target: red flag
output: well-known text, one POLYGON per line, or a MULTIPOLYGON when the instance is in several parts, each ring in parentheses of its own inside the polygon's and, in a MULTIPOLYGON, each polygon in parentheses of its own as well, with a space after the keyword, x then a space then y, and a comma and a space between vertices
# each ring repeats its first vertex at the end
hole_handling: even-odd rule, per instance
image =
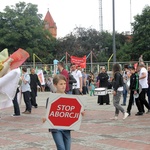
POLYGON ((71 63, 75 63, 76 65, 81 67, 82 68, 86 68, 86 56, 82 57, 71 56, 71 63))

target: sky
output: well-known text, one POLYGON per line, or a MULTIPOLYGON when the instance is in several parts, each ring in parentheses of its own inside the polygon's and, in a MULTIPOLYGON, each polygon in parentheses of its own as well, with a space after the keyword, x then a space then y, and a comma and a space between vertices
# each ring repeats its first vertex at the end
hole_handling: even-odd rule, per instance
MULTIPOLYGON (((4 0, 0 0, 1 3, 0 7, 0 11, 4 11, 2 10, 7 6, 9 6, 14 5, 20 1, 23 1, 27 3, 37 4, 38 6, 39 13, 43 15, 43 20, 48 10, 48 8, 57 26, 57 37, 63 37, 72 32, 75 27, 93 28, 97 30, 100 30, 99 15, 99 0, 4 0)), ((150 5, 150 0, 120 0, 115 0, 115 30, 120 33, 128 31, 132 31, 131 30, 130 22, 134 22, 134 16, 138 14, 141 14, 143 9, 146 5, 150 5), (131 12, 130 9, 130 1, 131 1, 131 12)), ((112 32, 112 0, 102 0, 103 23, 103 30, 105 31, 112 32)))

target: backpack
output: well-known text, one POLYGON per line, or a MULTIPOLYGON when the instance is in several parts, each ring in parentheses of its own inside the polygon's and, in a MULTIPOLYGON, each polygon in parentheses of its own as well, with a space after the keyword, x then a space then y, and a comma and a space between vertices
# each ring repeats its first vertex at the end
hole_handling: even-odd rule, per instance
POLYGON ((69 84, 72 84, 77 82, 75 78, 74 78, 72 74, 69 74, 69 84))

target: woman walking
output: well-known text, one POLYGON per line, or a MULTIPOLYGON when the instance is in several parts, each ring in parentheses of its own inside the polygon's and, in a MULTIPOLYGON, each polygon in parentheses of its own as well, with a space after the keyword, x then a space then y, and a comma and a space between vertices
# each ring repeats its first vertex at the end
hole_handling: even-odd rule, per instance
POLYGON ((118 118, 119 112, 120 110, 123 114, 123 119, 126 119, 127 118, 129 114, 126 112, 125 111, 121 106, 119 103, 120 101, 121 96, 123 89, 123 78, 121 74, 121 68, 119 64, 117 63, 113 65, 113 71, 112 69, 113 75, 113 82, 112 80, 113 84, 113 104, 115 108, 115 116, 112 118, 111 119, 117 120, 118 118))

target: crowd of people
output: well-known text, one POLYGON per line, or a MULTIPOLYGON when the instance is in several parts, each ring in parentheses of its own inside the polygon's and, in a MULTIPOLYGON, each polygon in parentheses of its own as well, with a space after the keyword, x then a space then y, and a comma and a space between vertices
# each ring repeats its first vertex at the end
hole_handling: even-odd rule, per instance
MULTIPOLYGON (((120 67, 119 70, 116 71, 112 69, 112 75, 110 79, 110 77, 107 73, 106 67, 102 67, 98 75, 95 77, 93 73, 91 72, 87 75, 86 71, 79 66, 76 66, 73 62, 70 66, 70 71, 67 71, 64 66, 64 62, 58 62, 57 66, 58 68, 59 74, 61 74, 65 76, 67 81, 66 86, 66 94, 72 94, 76 95, 85 94, 89 94, 90 96, 94 96, 95 88, 98 88, 115 89, 113 84, 112 79, 115 79, 116 75, 114 72, 120 72, 121 76, 123 79, 123 87, 121 90, 119 97, 123 96, 123 100, 121 106, 126 106, 127 104, 127 96, 130 92, 129 103, 129 105, 127 111, 130 116, 131 112, 131 109, 135 102, 138 108, 138 112, 137 115, 141 115, 145 111, 143 106, 145 106, 148 110, 149 112, 150 108, 149 109, 150 101, 150 68, 149 66, 147 71, 144 64, 145 63, 139 63, 138 67, 130 66, 126 65, 125 64, 123 72, 120 67), (135 95, 138 95, 139 93, 140 107, 136 100, 135 95), (141 88, 141 93, 139 88, 137 89, 136 93, 133 85, 137 85, 136 86, 141 88), (146 101, 145 95, 147 94, 148 98, 148 101, 146 101), (135 77, 137 83, 133 83, 131 82, 135 82, 135 77), (132 105, 131 104, 132 101, 132 105)), ((42 87, 34 68, 30 68, 30 74, 27 73, 27 68, 22 68, 21 85, 21 89, 26 107, 25 111, 22 113, 29 114, 31 113, 31 107, 37 108, 38 106, 37 101, 36 103, 37 89, 38 87, 42 87)), ((102 106, 105 102, 107 104, 105 105, 110 105, 110 101, 109 94, 108 94, 101 96, 100 94, 98 97, 97 103, 102 106)), ((53 85, 52 78, 48 77, 46 80, 46 85, 47 85, 49 89, 44 91, 47 91, 56 92, 56 88, 53 85)), ((16 113, 16 115, 20 114, 21 113, 16 113)), ((17 88, 16 95, 18 91, 18 89, 17 88)), ((13 98, 16 99, 16 96, 13 98)), ((15 106, 16 108, 16 104, 14 104, 15 106)))
POLYGON ((22 71, 18 85, 20 85, 20 89, 18 86, 14 99, 12 100, 13 102, 14 110, 14 114, 11 116, 16 117, 17 117, 21 115, 19 106, 17 98, 17 94, 19 93, 19 90, 21 90, 20 92, 22 93, 25 105, 25 111, 21 113, 26 114, 31 114, 32 108, 32 107, 37 108, 38 106, 37 101, 36 103, 37 91, 37 87, 40 86, 41 88, 41 84, 37 75, 35 72, 35 69, 33 68, 30 69, 30 74, 28 74, 27 69, 26 67, 23 67, 21 71, 22 71))
MULTIPOLYGON (((100 88, 100 87, 108 89, 108 88, 112 89, 113 99, 113 105, 115 108, 114 116, 109 119, 117 120, 120 112, 123 114, 123 119, 125 119, 132 114, 131 113, 132 107, 135 103, 137 107, 137 111, 136 116, 140 116, 146 113, 146 114, 150 113, 150 66, 147 71, 144 63, 139 63, 138 66, 130 65, 126 65, 122 72, 121 66, 117 63, 113 65, 111 79, 107 72, 106 67, 102 67, 99 74, 95 77, 91 71, 89 75, 87 75, 85 70, 73 63, 70 66, 70 71, 66 70, 63 62, 58 62, 57 67, 58 67, 59 75, 58 74, 53 77, 53 80, 49 79, 49 87, 53 88, 53 92, 58 93, 78 95, 90 94, 88 95, 93 96, 96 88, 100 88), (120 105, 121 97, 123 98, 123 103, 120 105), (125 105, 127 105, 127 110, 123 109, 125 105), (146 99, 146 94, 148 98, 148 102, 146 99), (129 93, 129 101, 127 98, 129 93), (128 100, 128 106, 127 104, 128 100)), ((25 110, 22 114, 31 114, 33 108, 31 107, 38 108, 38 105, 36 101, 37 91, 37 86, 41 87, 41 84, 36 73, 34 68, 30 68, 30 74, 27 73, 27 68, 22 68, 21 83, 21 90, 25 104, 25 110)), ((70 150, 71 144, 71 137, 70 130, 58 129, 51 129, 50 132, 51 132, 56 145, 57 149, 63 149, 70 150)), ((110 105, 110 100, 108 92, 106 95, 99 95, 97 102, 100 106, 106 103, 106 105, 110 105)), ((19 106, 17 102, 17 93, 20 91, 17 88, 16 94, 13 100, 14 108, 14 112, 13 116, 20 116, 20 111, 19 106)), ((45 122, 45 118, 43 118, 43 122, 45 122)))

